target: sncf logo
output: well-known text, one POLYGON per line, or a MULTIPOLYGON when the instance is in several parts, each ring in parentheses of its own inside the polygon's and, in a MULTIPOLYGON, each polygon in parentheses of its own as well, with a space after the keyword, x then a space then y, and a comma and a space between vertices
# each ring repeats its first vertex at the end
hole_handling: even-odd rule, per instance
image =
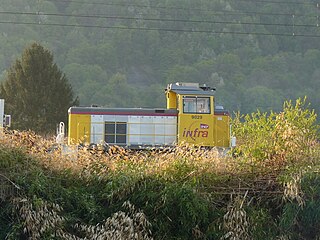
POLYGON ((209 129, 209 125, 205 124, 200 124, 200 127, 195 127, 197 128, 192 129, 192 125, 188 128, 190 129, 184 128, 183 134, 183 138, 184 137, 188 138, 189 136, 194 142, 196 139, 197 138, 206 138, 208 137, 208 133, 210 133, 206 130, 209 129))
POLYGON ((200 124, 200 129, 209 129, 209 125, 205 124, 200 124))

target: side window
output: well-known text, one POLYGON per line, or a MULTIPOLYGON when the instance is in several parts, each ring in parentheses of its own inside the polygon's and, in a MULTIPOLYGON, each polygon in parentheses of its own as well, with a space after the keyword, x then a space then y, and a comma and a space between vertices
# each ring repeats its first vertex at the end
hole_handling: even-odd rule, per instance
POLYGON ((183 112, 186 113, 195 113, 196 111, 196 98, 190 97, 184 97, 183 102, 183 108, 184 108, 183 112))
POLYGON ((197 113, 210 113, 210 98, 197 98, 197 113))
POLYGON ((210 114, 210 97, 183 97, 183 112, 186 113, 203 113, 210 114))
POLYGON ((105 122, 105 142, 109 143, 110 144, 116 144, 121 145, 126 144, 126 140, 127 124, 126 122, 105 122))

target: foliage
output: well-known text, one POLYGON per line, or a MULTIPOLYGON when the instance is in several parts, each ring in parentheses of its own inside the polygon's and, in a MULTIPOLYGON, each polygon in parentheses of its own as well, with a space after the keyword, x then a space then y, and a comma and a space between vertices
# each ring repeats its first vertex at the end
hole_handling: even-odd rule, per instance
POLYGON ((9 70, 6 78, 0 87, 0 96, 5 99, 6 107, 6 111, 12 115, 14 128, 24 130, 31 129, 40 133, 44 133, 53 132, 58 122, 67 120, 67 109, 71 106, 77 104, 78 100, 74 99, 72 89, 66 78, 53 62, 53 55, 47 49, 36 43, 34 43, 25 49, 20 59, 16 60, 9 70))
POLYGON ((306 99, 297 99, 295 105, 291 101, 287 101, 284 103, 283 110, 279 114, 272 111, 269 113, 262 113, 259 111, 243 116, 238 113, 233 121, 234 125, 234 132, 239 140, 239 145, 236 150, 236 154, 241 153, 251 161, 255 162, 258 161, 271 160, 292 161, 306 156, 312 152, 317 136, 318 127, 316 124, 316 118, 317 116, 314 111, 309 109, 306 105, 306 99))
POLYGON ((309 169, 308 171, 306 171, 301 180, 300 186, 301 188, 300 193, 302 193, 305 201, 303 206, 301 208, 301 203, 298 201, 290 201, 285 204, 283 208, 283 212, 280 221, 280 226, 284 232, 290 233, 290 234, 294 239, 298 239, 302 238, 307 239, 318 239, 320 236, 319 226, 320 226, 319 216, 320 212, 319 205, 319 194, 318 190, 319 174, 314 172, 318 171, 316 170, 311 173, 309 169))
POLYGON ((45 139, 32 132, 7 131, 0 139, 0 237, 7 239, 31 238, 36 239, 95 239, 99 238, 126 239, 297 239, 316 239, 320 237, 319 179, 320 161, 320 146, 315 140, 317 129, 314 112, 306 108, 305 100, 298 99, 295 104, 286 101, 282 113, 264 113, 258 112, 244 117, 245 122, 239 117, 235 119, 235 129, 239 142, 239 155, 235 158, 228 155, 222 157, 216 149, 205 149, 191 145, 183 145, 172 148, 157 149, 146 151, 131 151, 113 145, 106 151, 98 147, 85 146, 78 148, 63 146, 53 146, 53 139, 45 139), (265 141, 257 143, 261 138, 265 141))

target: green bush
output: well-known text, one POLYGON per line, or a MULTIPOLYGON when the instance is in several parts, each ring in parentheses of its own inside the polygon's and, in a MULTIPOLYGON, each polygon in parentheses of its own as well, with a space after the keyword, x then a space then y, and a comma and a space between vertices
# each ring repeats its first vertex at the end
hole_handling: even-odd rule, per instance
POLYGON ((316 118, 317 116, 314 111, 307 108, 306 100, 298 99, 294 105, 291 101, 286 101, 283 107, 283 111, 279 113, 272 112, 268 113, 262 113, 258 111, 250 115, 242 116, 238 113, 233 121, 234 132, 239 142, 234 154, 237 155, 241 154, 250 161, 257 162, 267 160, 293 160, 309 154, 316 141, 318 132, 318 126, 316 123, 316 118))
POLYGON ((301 192, 303 193, 304 203, 301 207, 297 201, 290 201, 285 204, 283 208, 283 212, 280 221, 280 226, 284 232, 289 232, 293 239, 317 239, 320 235, 320 177, 317 171, 312 170, 304 174, 301 180, 301 192))

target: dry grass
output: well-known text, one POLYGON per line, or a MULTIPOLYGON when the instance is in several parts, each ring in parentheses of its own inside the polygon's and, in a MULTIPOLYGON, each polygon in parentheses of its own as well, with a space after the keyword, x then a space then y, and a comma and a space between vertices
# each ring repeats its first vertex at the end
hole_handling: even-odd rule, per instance
MULTIPOLYGON (((107 153, 99 149, 91 149, 87 147, 80 148, 55 145, 54 138, 46 139, 31 132, 23 132, 13 131, 7 133, 0 139, 0 143, 7 148, 18 148, 38 159, 38 163, 48 169, 55 171, 62 171, 68 169, 75 173, 80 174, 84 176, 94 174, 103 176, 111 171, 120 171, 125 168, 128 170, 128 161, 133 166, 146 175, 160 175, 164 173, 172 167, 172 163, 178 159, 182 159, 186 165, 191 165, 196 170, 189 175, 195 175, 202 174, 207 172, 219 174, 224 174, 237 169, 236 161, 229 157, 219 157, 218 150, 214 149, 209 150, 205 150, 195 146, 188 145, 184 145, 174 148, 170 148, 154 151, 134 151, 128 150, 115 146, 111 146, 107 153)), ((172 176, 165 176, 169 178, 172 176)))
POLYGON ((223 226, 227 231, 227 233, 221 238, 223 239, 238 240, 238 239, 247 240, 251 239, 249 233, 249 220, 246 212, 244 209, 244 204, 246 204, 247 198, 246 200, 247 195, 247 191, 244 196, 238 195, 236 197, 232 197, 230 202, 227 208, 227 211, 223 219, 223 226))
POLYGON ((57 237, 68 240, 87 240, 91 239, 100 240, 106 239, 119 240, 152 240, 152 234, 149 229, 151 225, 143 212, 136 210, 134 206, 128 202, 124 202, 123 207, 128 211, 124 212, 120 211, 115 213, 101 224, 94 225, 76 224, 73 227, 74 231, 80 232, 84 237, 79 237, 64 230, 63 225, 66 220, 58 214, 63 210, 59 205, 50 203, 37 199, 33 200, 27 199, 15 198, 13 203, 16 207, 15 211, 19 216, 23 225, 23 233, 31 240, 38 240, 43 239, 43 234, 47 234, 50 239, 57 237))
MULTIPOLYGON (((283 161, 267 160, 263 162, 251 162, 241 157, 235 159, 228 155, 222 157, 217 149, 204 149, 200 147, 185 144, 174 148, 170 148, 146 151, 131 151, 115 146, 110 147, 106 153, 99 148, 93 149, 87 147, 79 148, 66 147, 55 144, 54 139, 47 139, 30 132, 9 131, 0 138, 0 143, 3 148, 13 148, 22 150, 46 170, 54 172, 68 171, 82 179, 98 178, 102 180, 112 174, 126 174, 133 177, 128 181, 150 177, 160 178, 168 182, 185 181, 192 179, 201 179, 197 192, 209 192, 234 196, 235 191, 239 194, 235 197, 231 197, 222 221, 222 226, 225 232, 224 239, 250 239, 250 220, 247 215, 244 206, 248 201, 247 199, 257 194, 275 194, 282 196, 285 201, 297 201, 300 206, 304 205, 304 196, 301 190, 301 174, 293 174, 290 179, 281 184, 277 179, 288 163, 283 161), (210 176, 228 177, 228 185, 212 186, 210 176)), ((150 224, 142 211, 136 210, 134 206, 127 202, 124 206, 127 210, 126 212, 117 212, 103 222, 97 225, 78 224, 73 226, 76 231, 81 232, 84 237, 80 238, 63 229, 64 219, 60 214, 62 208, 58 205, 42 201, 36 207, 31 199, 23 198, 16 198, 15 203, 17 207, 17 211, 24 224, 25 232, 30 239, 41 239, 42 234, 49 229, 56 236, 66 239, 151 239, 150 224)), ((19 187, 2 171, 0 165, 0 179, 1 183, 0 192, 0 201, 17 195, 9 192, 19 191, 19 187)), ((117 192, 113 192, 112 198, 119 199, 134 190, 129 183, 128 188, 124 187, 117 192)), ((194 236, 201 239, 204 235, 197 225, 192 230, 194 236)), ((310 155, 311 161, 317 161, 318 151, 318 146, 313 145, 314 154, 310 155)), ((290 239, 283 235, 277 239, 290 239)))
POLYGON ((31 240, 34 239, 41 239, 44 233, 49 230, 53 231, 60 229, 65 219, 58 214, 62 211, 60 206, 56 204, 48 203, 44 201, 40 200, 33 201, 33 202, 28 199, 14 198, 13 203, 16 207, 16 214, 18 214, 22 221, 23 225, 23 231, 26 236, 30 236, 27 238, 31 240))

